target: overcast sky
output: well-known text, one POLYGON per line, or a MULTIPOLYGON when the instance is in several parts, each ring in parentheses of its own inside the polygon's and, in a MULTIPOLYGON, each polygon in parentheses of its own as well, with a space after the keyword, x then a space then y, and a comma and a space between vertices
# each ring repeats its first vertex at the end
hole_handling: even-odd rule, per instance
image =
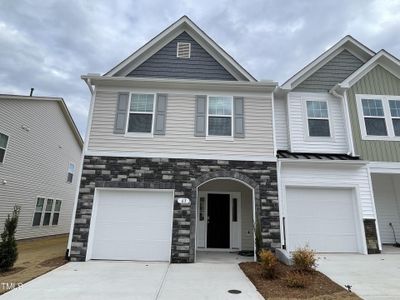
POLYGON ((140 1, 98 1, 71 0, 63 1, 46 1, 0 0, 0 93, 29 94, 30 88, 35 87, 34 95, 59 96, 64 98, 81 133, 85 134, 90 95, 88 88, 80 78, 81 74, 106 72, 183 15, 188 16, 254 76, 258 79, 272 79, 282 83, 292 75, 344 36, 350 34, 376 52, 383 48, 400 58, 400 1, 383 0, 379 1, 356 0, 310 1, 270 1, 266 0, 254 1, 225 1, 207 0, 185 1, 148 0, 140 1))

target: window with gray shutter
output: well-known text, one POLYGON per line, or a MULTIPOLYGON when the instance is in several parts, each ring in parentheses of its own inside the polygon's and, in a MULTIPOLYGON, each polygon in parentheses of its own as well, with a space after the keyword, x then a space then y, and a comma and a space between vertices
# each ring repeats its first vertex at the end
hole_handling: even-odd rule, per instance
POLYGON ((128 108, 129 98, 129 93, 119 93, 118 95, 117 104, 116 117, 115 115, 114 133, 117 134, 124 134, 125 132, 126 121, 128 108))
POLYGON ((156 108, 155 115, 155 122, 154 135, 165 135, 166 120, 167 102, 167 94, 157 94, 156 108))
POLYGON ((244 115, 244 98, 242 97, 234 97, 234 137, 237 138, 244 138, 245 136, 244 115))
POLYGON ((195 131, 194 135, 197 136, 206 136, 206 110, 207 96, 203 95, 199 95, 197 96, 196 97, 196 106, 195 127, 195 131))

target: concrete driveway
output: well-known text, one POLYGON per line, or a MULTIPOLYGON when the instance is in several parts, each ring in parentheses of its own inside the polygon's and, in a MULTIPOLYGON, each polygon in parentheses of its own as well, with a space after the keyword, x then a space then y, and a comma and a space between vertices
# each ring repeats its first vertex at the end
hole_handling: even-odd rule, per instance
POLYGON ((324 273, 334 281, 342 286, 347 285, 351 285, 353 291, 363 299, 386 299, 400 299, 400 254, 378 254, 372 255, 350 254, 327 254, 325 255, 320 255, 319 265, 318 270, 324 273))
POLYGON ((32 300, 59 299, 77 300, 83 299, 192 299, 263 299, 254 286, 242 272, 237 264, 227 263, 216 264, 208 263, 182 264, 127 262, 102 261, 91 261, 83 263, 69 263, 25 284, 21 288, 13 290, 1 296, 1 300, 14 299, 28 299, 32 300), (233 289, 240 290, 242 294, 231 294, 227 291, 233 289))

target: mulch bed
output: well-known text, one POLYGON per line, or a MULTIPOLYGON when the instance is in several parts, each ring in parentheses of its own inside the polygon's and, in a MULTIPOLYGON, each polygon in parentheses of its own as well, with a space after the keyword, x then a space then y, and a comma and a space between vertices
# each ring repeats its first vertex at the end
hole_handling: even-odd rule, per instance
POLYGON ((0 272, 0 277, 3 277, 15 274, 25 269, 25 267, 15 267, 5 272, 0 272))
POLYGON ((274 279, 267 279, 264 277, 262 268, 260 264, 256 262, 245 262, 239 264, 241 269, 255 286, 261 295, 266 299, 317 299, 321 300, 340 299, 347 299, 351 300, 360 299, 356 294, 347 291, 347 290, 335 283, 323 274, 317 271, 311 273, 306 276, 310 276, 310 284, 304 288, 288 288, 283 278, 291 271, 293 271, 293 267, 279 263, 277 270, 277 277, 274 279))
POLYGON ((68 262, 67 261, 63 256, 59 256, 61 257, 57 257, 49 259, 44 261, 39 264, 42 267, 49 267, 53 268, 58 267, 68 262))

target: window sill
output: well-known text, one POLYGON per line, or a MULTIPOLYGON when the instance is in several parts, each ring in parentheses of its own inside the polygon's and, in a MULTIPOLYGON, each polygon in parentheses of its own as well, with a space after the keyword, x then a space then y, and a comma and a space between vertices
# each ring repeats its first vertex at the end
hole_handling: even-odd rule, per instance
POLYGON ((154 135, 151 133, 126 133, 125 136, 126 137, 143 138, 154 138, 154 135))
POLYGON ((235 139, 231 136, 208 136, 207 135, 206 140, 211 141, 228 141, 233 142, 234 140, 235 139))
POLYGON ((369 140, 386 141, 391 141, 398 142, 400 141, 400 137, 384 136, 362 136, 362 140, 369 140))
POLYGON ((304 140, 306 142, 335 142, 335 141, 334 137, 326 137, 320 136, 322 137, 316 136, 306 136, 304 140))

